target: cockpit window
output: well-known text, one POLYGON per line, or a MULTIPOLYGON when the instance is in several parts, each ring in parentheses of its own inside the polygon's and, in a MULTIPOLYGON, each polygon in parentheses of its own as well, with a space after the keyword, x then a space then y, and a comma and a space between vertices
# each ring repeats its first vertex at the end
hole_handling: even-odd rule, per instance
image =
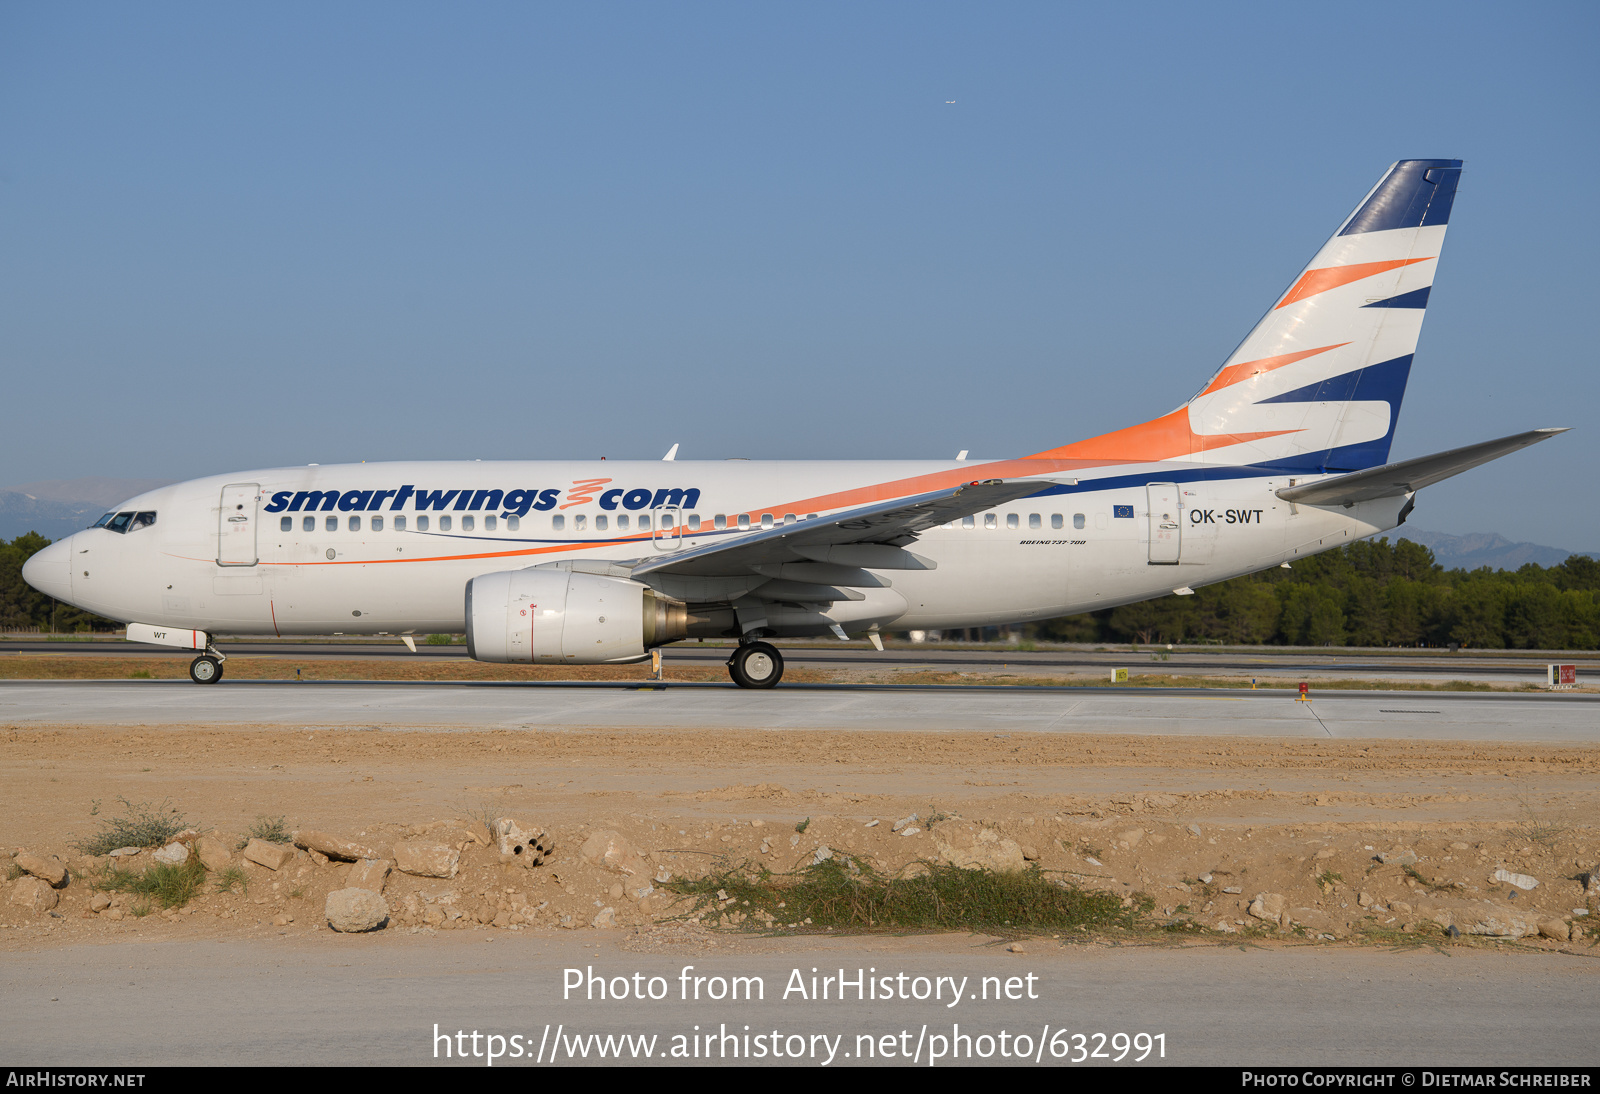
POLYGON ((104 526, 116 516, 116 512, 108 512, 91 525, 90 528, 98 528, 104 526))
POLYGON ((122 512, 117 514, 103 526, 109 530, 121 534, 125 534, 135 515, 131 512, 122 512))
POLYGON ((128 531, 134 531, 151 526, 156 522, 156 512, 152 511, 136 512, 128 531))

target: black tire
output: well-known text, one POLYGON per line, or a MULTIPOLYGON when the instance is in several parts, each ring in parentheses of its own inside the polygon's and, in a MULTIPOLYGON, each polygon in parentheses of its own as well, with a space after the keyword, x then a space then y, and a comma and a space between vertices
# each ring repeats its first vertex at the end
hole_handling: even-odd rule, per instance
POLYGON ((776 648, 766 643, 757 642, 739 647, 727 663, 731 678, 739 687, 757 689, 773 688, 781 680, 784 667, 783 658, 776 648))
POLYGON ((208 655, 203 655, 194 659, 191 664, 189 672, 192 682, 199 684, 215 684, 223 677, 223 665, 219 660, 208 655))

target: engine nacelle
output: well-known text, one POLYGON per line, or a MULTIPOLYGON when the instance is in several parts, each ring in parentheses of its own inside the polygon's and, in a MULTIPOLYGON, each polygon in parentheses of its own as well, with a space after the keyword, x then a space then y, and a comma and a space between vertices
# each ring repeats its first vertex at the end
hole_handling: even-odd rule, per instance
POLYGON ((648 650, 686 636, 687 618, 685 606, 636 581, 556 569, 532 568, 486 574, 466 583, 466 629, 469 657, 485 662, 589 664, 634 662, 646 658, 648 650))

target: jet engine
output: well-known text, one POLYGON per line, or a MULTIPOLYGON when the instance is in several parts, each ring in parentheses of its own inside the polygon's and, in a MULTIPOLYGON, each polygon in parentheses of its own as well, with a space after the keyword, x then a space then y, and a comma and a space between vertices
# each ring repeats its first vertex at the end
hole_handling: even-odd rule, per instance
POLYGON ((685 605, 632 580, 549 568, 533 568, 485 574, 467 582, 465 596, 468 655, 477 660, 500 663, 589 664, 635 662, 648 656, 647 650, 686 637, 687 617, 685 605))

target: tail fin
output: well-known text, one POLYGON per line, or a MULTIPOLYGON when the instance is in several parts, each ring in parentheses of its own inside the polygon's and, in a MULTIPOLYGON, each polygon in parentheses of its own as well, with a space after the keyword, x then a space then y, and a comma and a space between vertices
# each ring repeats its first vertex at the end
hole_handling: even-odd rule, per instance
POLYGON ((1461 160, 1401 160, 1390 169, 1205 386, 1186 406, 1153 421, 1039 454, 1043 458, 1146 462, 1184 460, 1226 465, 1250 464, 1303 472, 1353 471, 1384 464, 1388 455, 1462 165, 1461 160))

